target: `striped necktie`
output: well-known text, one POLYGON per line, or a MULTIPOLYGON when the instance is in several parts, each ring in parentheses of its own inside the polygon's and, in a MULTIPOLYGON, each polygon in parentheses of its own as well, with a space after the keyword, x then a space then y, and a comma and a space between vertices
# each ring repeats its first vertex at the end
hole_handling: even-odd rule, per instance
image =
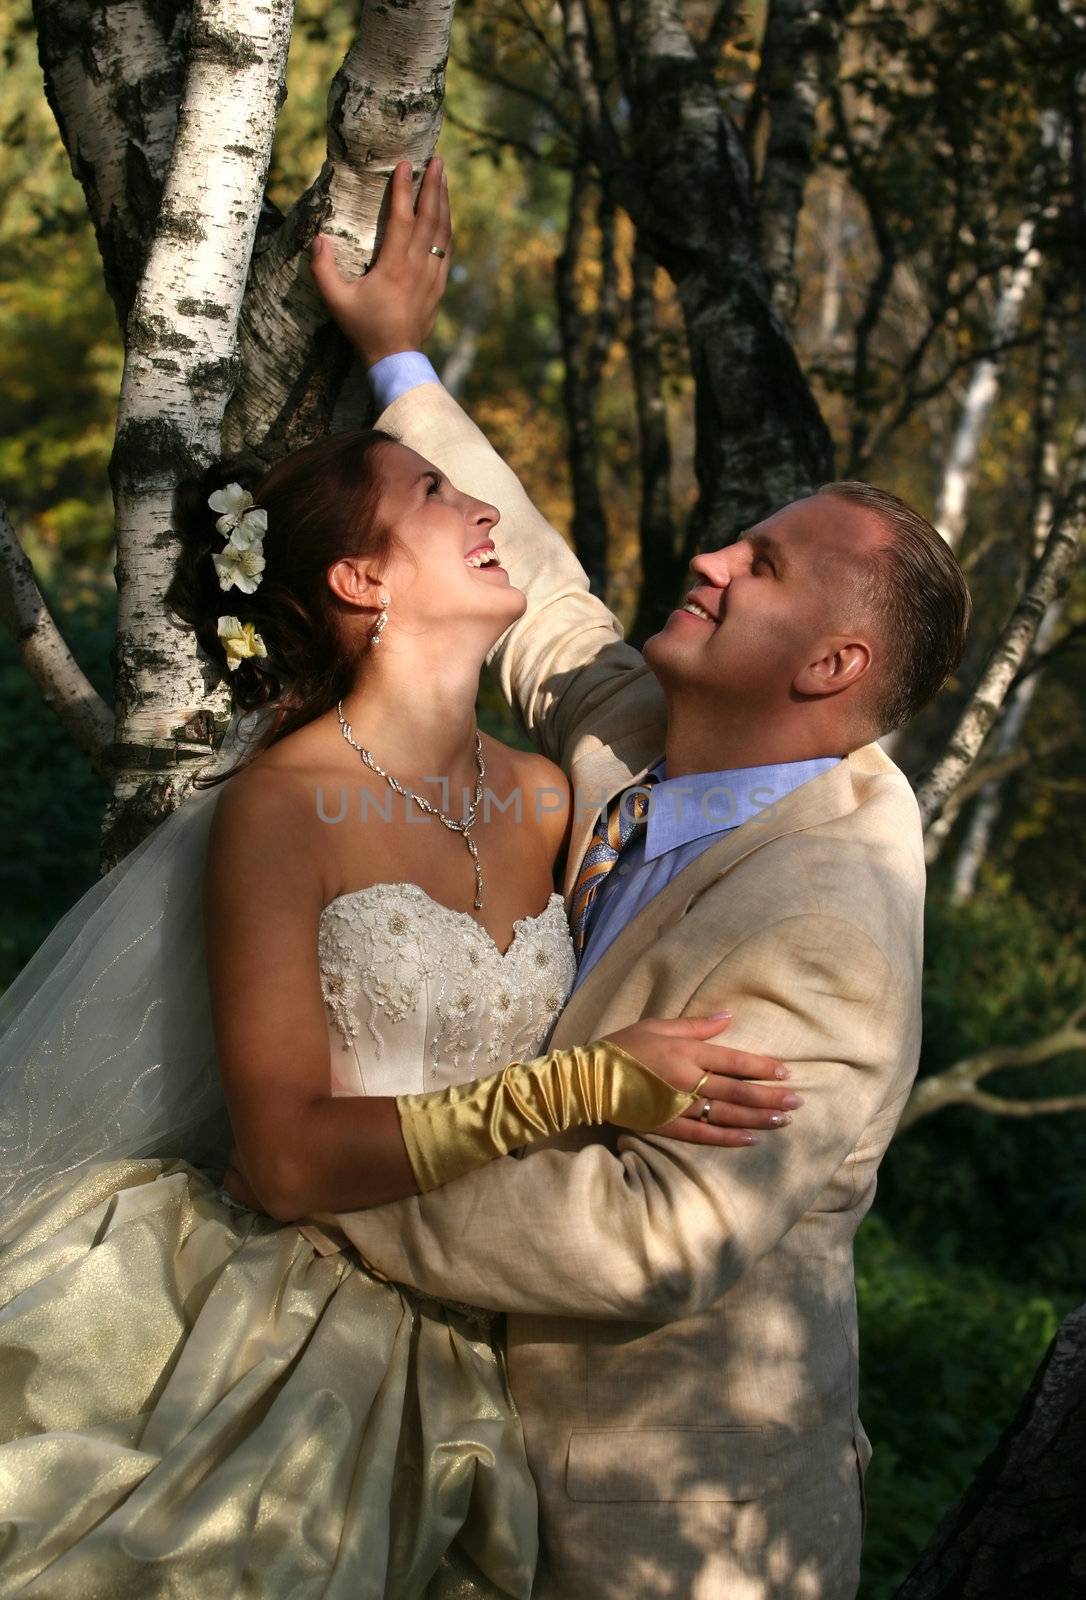
POLYGON ((574 885, 570 921, 575 949, 578 959, 583 952, 587 937, 590 911, 599 892, 627 843, 645 829, 650 805, 649 792, 659 778, 650 772, 637 786, 623 791, 601 812, 574 885))

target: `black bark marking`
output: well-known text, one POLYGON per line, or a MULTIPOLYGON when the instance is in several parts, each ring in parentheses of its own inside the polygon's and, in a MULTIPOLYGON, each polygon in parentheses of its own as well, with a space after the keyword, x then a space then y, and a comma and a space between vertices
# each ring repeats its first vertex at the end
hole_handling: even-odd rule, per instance
POLYGON ((171 212, 164 210, 159 215, 158 228, 161 236, 174 238, 184 241, 196 243, 204 241, 206 233, 196 214, 171 212))
POLYGON ((198 25, 193 27, 191 38, 191 54, 235 71, 244 70, 259 64, 261 57, 259 50, 250 39, 235 30, 198 25))
POLYGON ((177 309, 180 314, 186 316, 195 316, 224 321, 228 320, 229 313, 221 304, 207 299, 199 300, 192 297, 182 297, 177 302, 177 309))
POLYGON ((163 418, 131 418, 119 427, 110 469, 111 477, 116 484, 119 474, 129 480, 139 477, 165 478, 175 482, 194 471, 197 464, 187 435, 175 423, 163 418))

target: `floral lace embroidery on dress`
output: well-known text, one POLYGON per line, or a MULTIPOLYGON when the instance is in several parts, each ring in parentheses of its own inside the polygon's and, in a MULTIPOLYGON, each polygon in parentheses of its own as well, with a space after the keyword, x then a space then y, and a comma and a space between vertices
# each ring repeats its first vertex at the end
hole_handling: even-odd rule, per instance
POLYGON ((517 920, 511 945, 504 953, 470 914, 443 906, 414 883, 377 884, 336 897, 322 912, 319 936, 321 987, 326 1006, 347 1048, 356 1045, 362 1014, 378 1059, 385 1043, 380 1024, 400 1024, 425 1005, 431 1019, 429 1049, 432 1069, 442 1062, 468 1078, 538 1048, 546 1038, 573 985, 575 962, 562 897, 554 893, 541 913, 517 920))

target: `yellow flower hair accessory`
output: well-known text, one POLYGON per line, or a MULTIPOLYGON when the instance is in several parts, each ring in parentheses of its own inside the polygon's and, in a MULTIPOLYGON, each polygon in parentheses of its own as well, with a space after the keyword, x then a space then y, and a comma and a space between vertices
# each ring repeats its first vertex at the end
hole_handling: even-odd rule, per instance
POLYGON ((237 616, 225 615, 217 618, 217 633, 225 648, 229 671, 235 671, 242 660, 257 657, 266 657, 268 653, 263 640, 252 622, 242 624, 237 616))

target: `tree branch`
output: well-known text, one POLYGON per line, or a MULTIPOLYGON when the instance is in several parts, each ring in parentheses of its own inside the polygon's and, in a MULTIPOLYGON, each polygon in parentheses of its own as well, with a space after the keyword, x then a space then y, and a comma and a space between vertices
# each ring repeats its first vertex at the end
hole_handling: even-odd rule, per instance
POLYGON ((588 148, 608 183, 613 197, 635 217, 643 209, 644 201, 610 115, 598 76, 589 19, 583 0, 561 0, 566 53, 570 79, 578 100, 588 148))
POLYGON ((994 1072, 1011 1068, 1037 1066, 1061 1056, 1086 1050, 1086 1030, 1082 1026, 1086 1013, 1085 1005, 1076 1010, 1066 1022, 1049 1034, 1027 1045, 997 1047, 960 1061, 945 1071, 919 1080, 912 1091, 897 1129, 899 1135, 924 1117, 952 1104, 965 1105, 999 1115, 1021 1118, 1086 1109, 1086 1093, 1036 1099, 1006 1098, 978 1088, 981 1081, 994 1072))
POLYGON ((110 754, 114 733, 113 712, 87 678, 63 638, 42 595, 31 565, 4 506, 0 501, 0 622, 12 637, 21 658, 46 703, 97 772, 104 777, 110 776, 110 754))
POLYGON ((924 827, 930 827, 973 764, 1032 645, 1045 611, 1063 592, 1071 576, 1086 520, 1086 477, 1068 494, 1054 519, 1043 554, 1026 589, 1001 634, 942 756, 916 789, 924 827))
POLYGON ((715 67, 721 50, 733 32, 737 18, 738 8, 738 0, 719 0, 709 27, 704 37, 696 46, 701 57, 711 67, 715 67))
POLYGON ((793 258, 798 220, 811 167, 816 118, 825 83, 834 73, 839 54, 843 16, 840 0, 823 0, 813 5, 806 0, 770 0, 754 102, 768 122, 768 135, 757 203, 761 258, 771 286, 774 302, 786 322, 792 320, 800 294, 793 258))
MULTIPOLYGON (((593 592, 605 596, 607 584, 608 526, 598 481, 598 447, 595 412, 598 377, 579 302, 578 274, 584 252, 585 215, 591 185, 587 163, 580 161, 571 184, 565 244, 555 263, 555 291, 563 358, 563 386, 573 498, 572 536, 575 550, 588 575, 593 592)), ((605 289, 609 263, 601 261, 601 291, 605 289)), ((605 231, 601 241, 605 253, 609 242, 605 231)), ((600 315, 606 316, 601 292, 600 315)))

